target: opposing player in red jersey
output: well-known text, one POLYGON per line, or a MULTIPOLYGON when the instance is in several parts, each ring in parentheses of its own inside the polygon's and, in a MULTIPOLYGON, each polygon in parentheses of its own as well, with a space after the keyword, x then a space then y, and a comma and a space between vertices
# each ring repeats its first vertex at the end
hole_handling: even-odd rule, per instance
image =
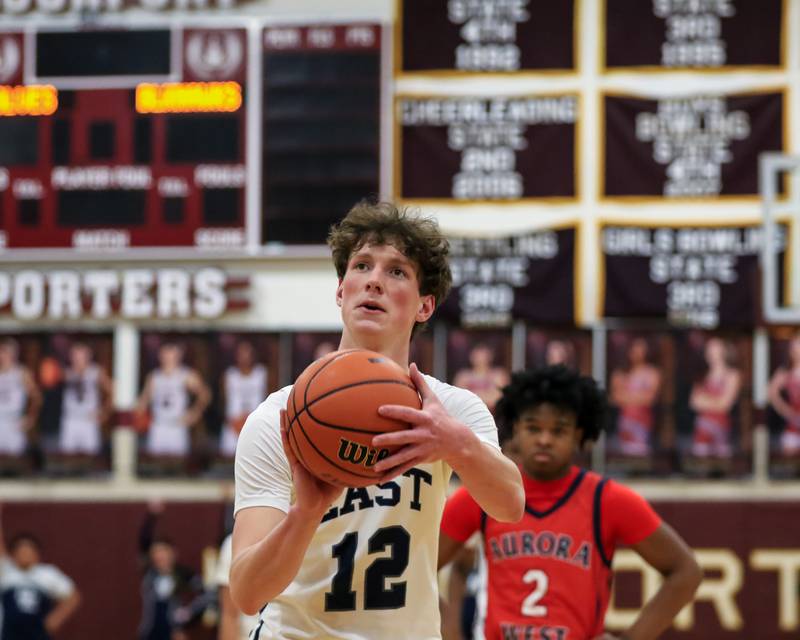
POLYGON ((575 453, 585 442, 595 441, 606 423, 606 395, 591 378, 583 377, 559 365, 514 374, 496 407, 498 423, 507 437, 515 439, 526 493, 526 514, 518 523, 501 523, 486 515, 463 487, 456 491, 446 503, 441 529, 439 563, 443 567, 476 531, 481 531, 483 586, 478 601, 475 637, 490 640, 651 640, 665 630, 682 607, 691 600, 702 575, 689 547, 669 525, 663 522, 644 499, 628 488, 571 464, 575 453), (666 578, 657 594, 647 603, 632 626, 619 637, 604 632, 604 619, 610 595, 613 551, 621 544, 629 545, 666 578))

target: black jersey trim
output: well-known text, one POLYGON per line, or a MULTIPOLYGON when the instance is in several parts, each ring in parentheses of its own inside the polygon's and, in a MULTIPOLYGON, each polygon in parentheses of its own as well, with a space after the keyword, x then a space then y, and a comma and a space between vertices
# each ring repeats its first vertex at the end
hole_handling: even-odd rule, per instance
POLYGON ((538 511, 526 504, 525 511, 529 514, 540 519, 550 515, 564 505, 572 496, 578 488, 585 476, 586 471, 582 468, 567 490, 550 508, 544 511, 538 511))
POLYGON ((598 484, 595 490, 593 504, 593 528, 596 548, 603 562, 607 568, 611 568, 611 561, 605 551, 602 540, 601 513, 602 512, 601 505, 603 489, 608 479, 604 477, 598 484))

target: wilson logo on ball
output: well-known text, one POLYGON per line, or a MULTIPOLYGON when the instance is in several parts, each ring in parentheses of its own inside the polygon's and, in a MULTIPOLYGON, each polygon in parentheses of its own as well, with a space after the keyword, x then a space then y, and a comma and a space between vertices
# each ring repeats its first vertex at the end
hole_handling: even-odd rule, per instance
POLYGON ((358 465, 360 464, 366 467, 371 467, 379 461, 387 457, 390 453, 388 449, 376 449, 340 437, 340 444, 338 452, 338 458, 343 461, 358 465))

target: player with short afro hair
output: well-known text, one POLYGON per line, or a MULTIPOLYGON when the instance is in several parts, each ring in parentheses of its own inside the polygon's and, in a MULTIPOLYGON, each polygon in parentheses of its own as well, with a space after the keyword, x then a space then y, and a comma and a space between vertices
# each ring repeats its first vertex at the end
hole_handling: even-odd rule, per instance
POLYGON ((606 394, 593 378, 581 375, 562 365, 554 365, 534 370, 525 370, 514 373, 509 384, 503 388, 503 394, 496 407, 495 411, 501 442, 512 437, 513 426, 527 409, 547 403, 563 411, 575 413, 577 426, 582 430, 581 447, 587 442, 595 442, 606 428, 608 409, 606 394))

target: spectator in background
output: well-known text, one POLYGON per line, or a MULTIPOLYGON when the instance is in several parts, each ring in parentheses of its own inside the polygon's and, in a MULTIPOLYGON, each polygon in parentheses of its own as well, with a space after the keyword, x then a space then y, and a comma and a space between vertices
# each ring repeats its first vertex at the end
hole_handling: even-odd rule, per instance
POLYGON ((706 367, 701 379, 693 384, 689 402, 690 407, 695 413, 694 431, 691 451, 693 456, 728 458, 732 456, 731 435, 731 412, 738 399, 741 386, 741 375, 739 370, 734 367, 734 347, 719 337, 711 337, 706 342, 704 353, 706 367))
POLYGON ((142 605, 142 616, 138 633, 139 640, 187 640, 185 629, 201 617, 207 603, 201 578, 189 568, 177 563, 177 552, 172 541, 163 535, 155 535, 158 521, 164 509, 163 504, 157 501, 149 504, 147 513, 140 531, 140 550, 144 571, 141 585, 142 605))
POLYGON ((257 616, 245 616, 234 604, 230 594, 229 577, 232 560, 232 535, 228 534, 220 547, 218 563, 215 574, 215 582, 218 589, 218 596, 220 616, 218 634, 218 640, 247 640, 249 631, 255 627, 257 620, 257 616))
POLYGON ((473 392, 486 404, 490 411, 494 410, 495 405, 501 394, 501 388, 508 384, 509 375, 507 370, 493 364, 494 354, 490 346, 484 342, 479 342, 471 348, 469 355, 470 368, 465 368, 458 371, 453 380, 453 385, 473 392))
POLYGON ((146 450, 150 455, 163 457, 184 458, 188 455, 190 448, 189 430, 199 422, 210 400, 210 391, 196 371, 183 364, 184 352, 183 347, 174 342, 165 342, 159 348, 158 357, 160 366, 148 374, 144 387, 137 404, 137 411, 141 414, 149 413, 151 420, 147 435, 146 450))
POLYGON ((255 351, 251 342, 242 341, 237 344, 235 354, 235 364, 227 369, 224 374, 222 391, 225 404, 225 422, 220 439, 220 453, 229 459, 234 457, 239 434, 248 415, 266 398, 268 375, 266 367, 255 362, 255 351))
POLYGON ((796 333, 789 342, 788 357, 788 366, 779 366, 775 371, 770 379, 768 391, 769 400, 773 408, 785 421, 785 427, 781 437, 780 444, 783 455, 794 456, 800 453, 800 333, 796 333))
POLYGON ((548 366, 561 364, 571 369, 576 369, 575 356, 575 349, 572 343, 566 340, 560 339, 553 339, 547 342, 545 353, 545 365, 548 366))
POLYGON ((42 396, 29 370, 19 362, 19 347, 17 341, 11 338, 0 339, 0 456, 21 456, 28 446, 29 435, 34 428, 42 403, 42 396))
POLYGON ((313 356, 313 362, 336 350, 336 344, 329 340, 324 340, 319 342, 314 349, 313 356))
POLYGON ((80 596, 72 580, 55 566, 41 563, 41 548, 37 539, 27 532, 15 535, 6 551, 2 518, 2 504, 0 504, 0 594, 2 607, 0 640, 49 640, 75 611, 80 603, 80 596))
POLYGON ((101 425, 109 418, 113 405, 111 380, 103 368, 93 362, 93 352, 87 344, 80 342, 72 343, 69 352, 69 366, 64 374, 59 445, 61 453, 94 456, 101 451, 101 425))
POLYGON ((624 455, 639 457, 650 456, 652 448, 652 437, 655 420, 654 409, 661 385, 661 375, 657 368, 648 362, 649 350, 647 341, 641 337, 636 337, 630 342, 626 354, 626 362, 624 366, 613 371, 611 376, 610 391, 610 402, 619 408, 616 428, 619 452, 624 455))

